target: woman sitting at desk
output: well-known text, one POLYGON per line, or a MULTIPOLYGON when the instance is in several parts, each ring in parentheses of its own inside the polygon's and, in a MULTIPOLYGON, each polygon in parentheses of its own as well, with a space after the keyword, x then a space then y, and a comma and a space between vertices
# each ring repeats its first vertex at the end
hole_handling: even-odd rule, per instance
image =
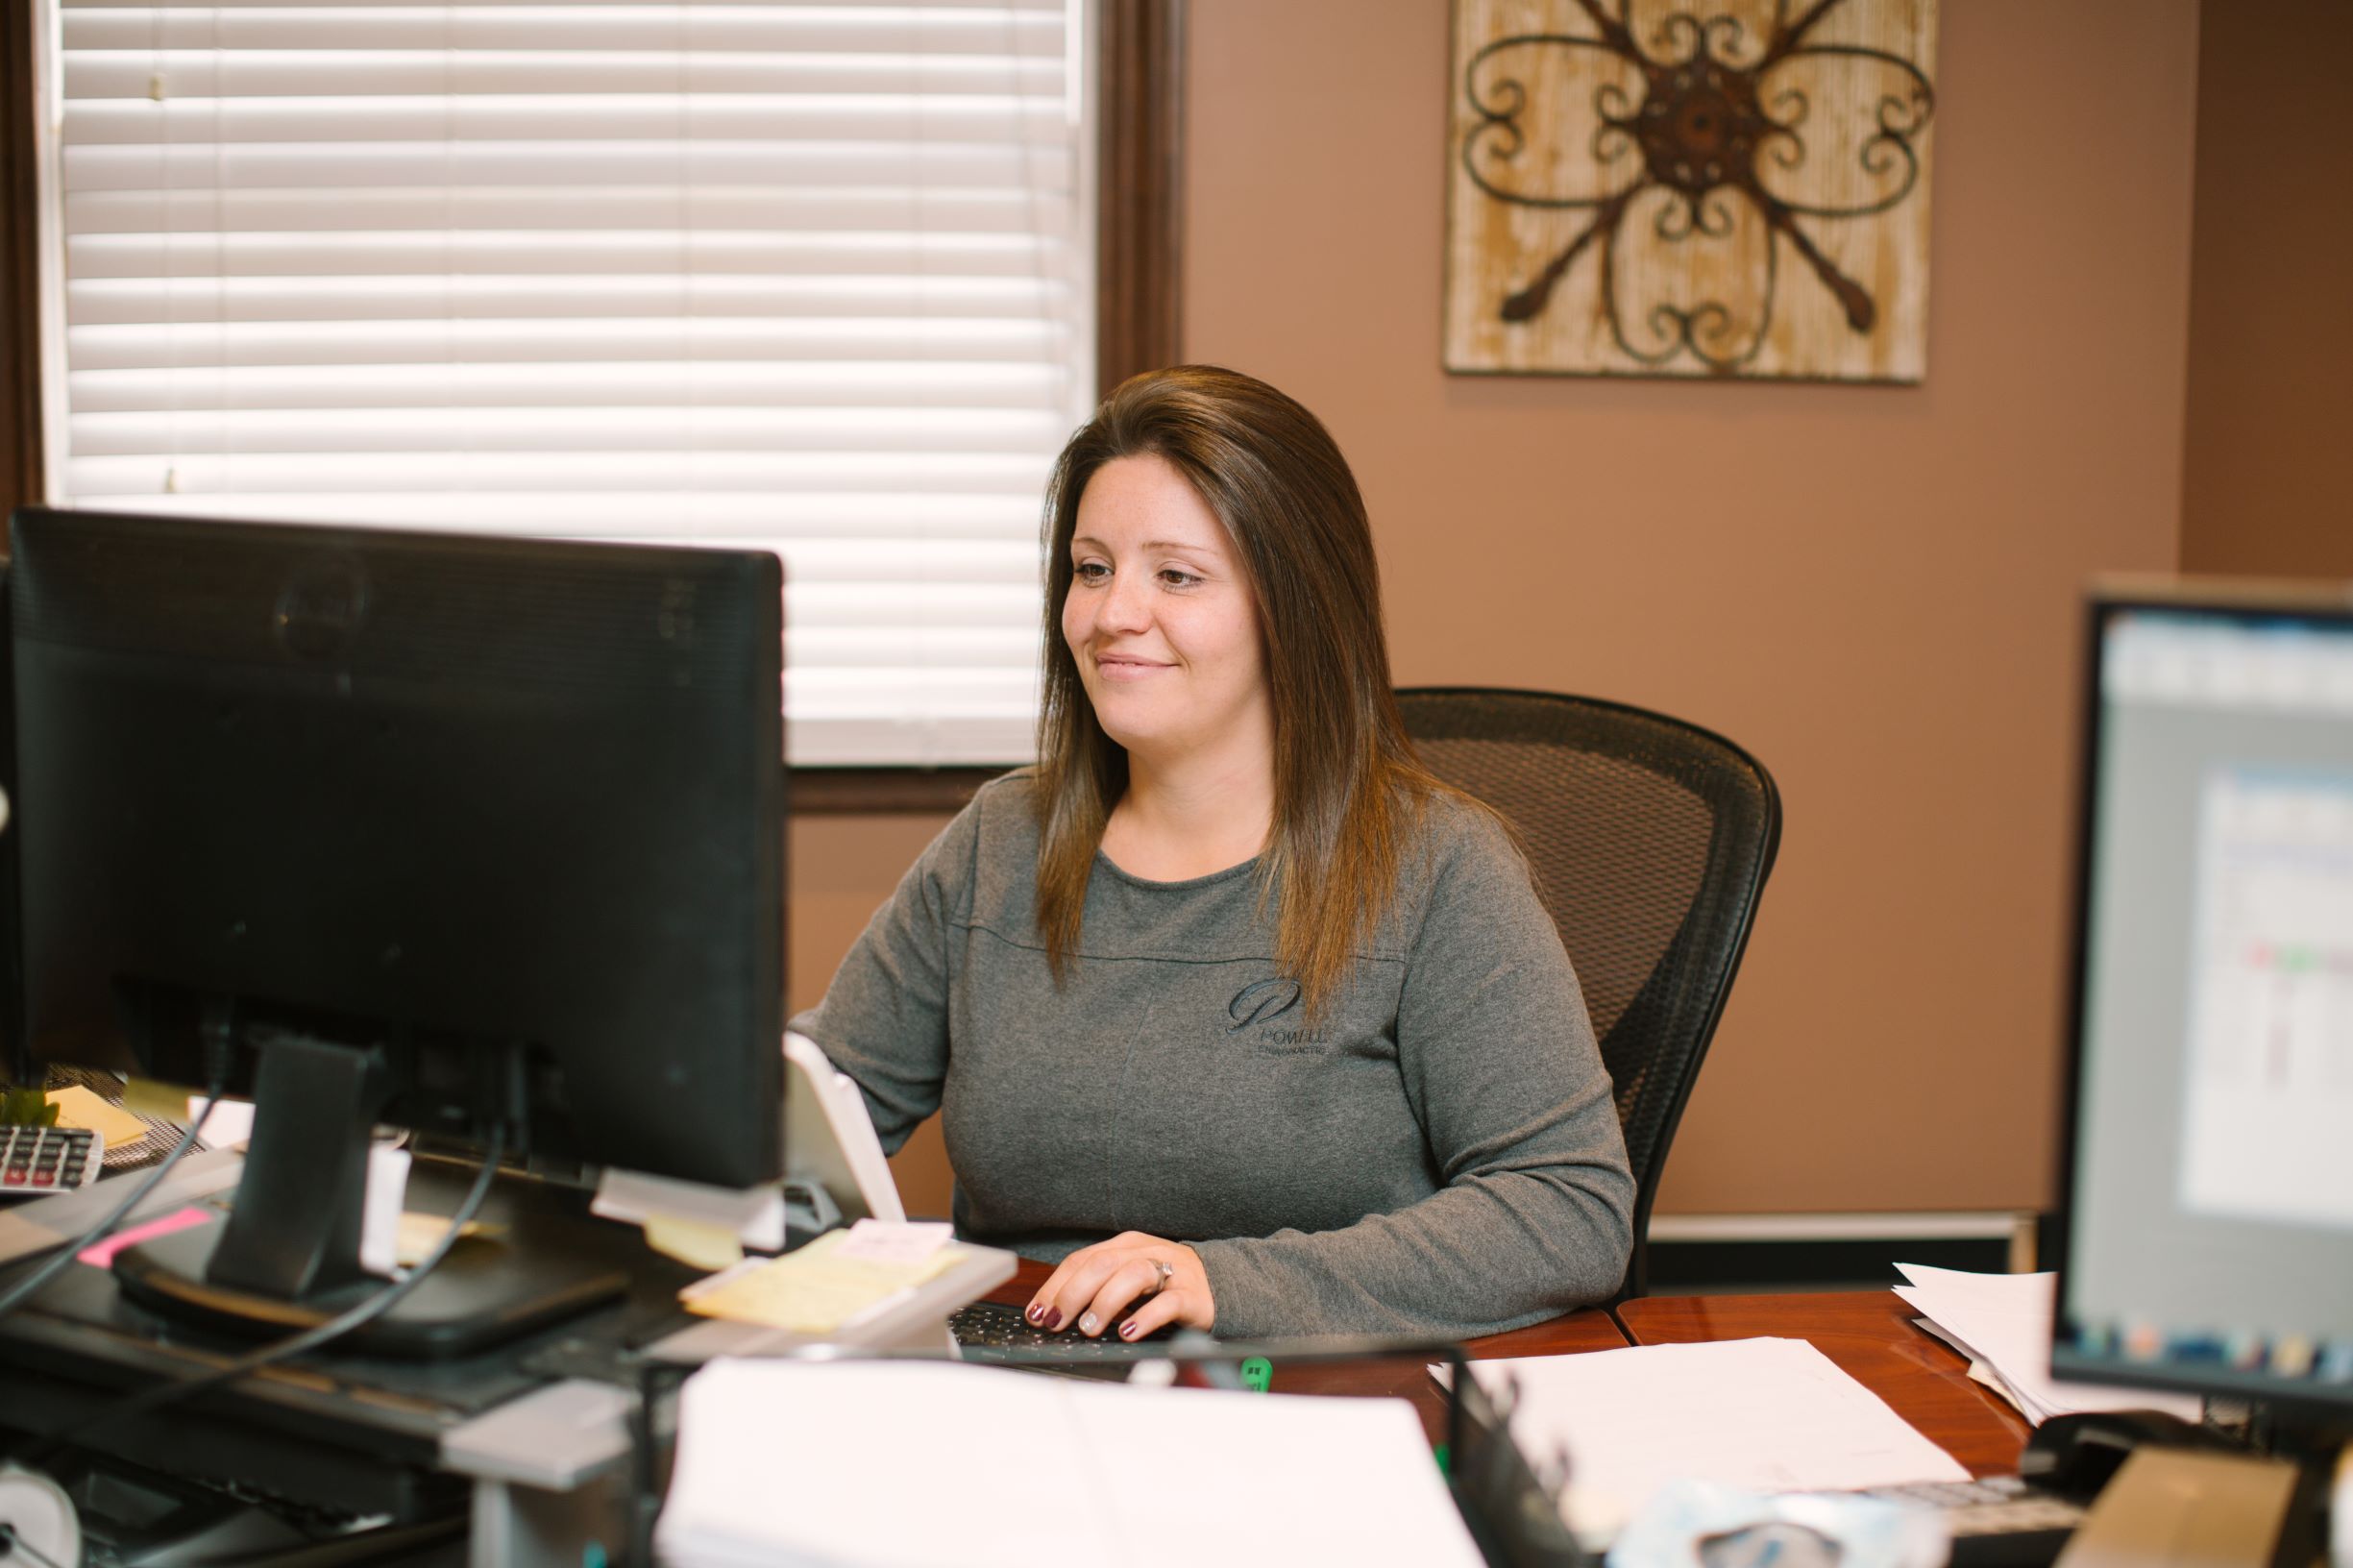
POLYGON ((930 845, 870 924, 801 1028, 861 1086, 886 1148, 938 1109, 955 1173, 958 1233, 1060 1264, 1026 1311, 1040 1327, 1135 1337, 1173 1321, 1240 1338, 1360 1330, 1469 1335, 1532 1321, 1610 1294, 1628 1262, 1632 1188, 1610 1091, 1572 968, 1507 835, 1491 813, 1432 778, 1415 761, 1391 695, 1367 515, 1344 458, 1314 416, 1263 382, 1214 367, 1185 367, 1129 380, 1070 440, 1049 479, 1045 684, 1038 765, 988 785, 930 845))

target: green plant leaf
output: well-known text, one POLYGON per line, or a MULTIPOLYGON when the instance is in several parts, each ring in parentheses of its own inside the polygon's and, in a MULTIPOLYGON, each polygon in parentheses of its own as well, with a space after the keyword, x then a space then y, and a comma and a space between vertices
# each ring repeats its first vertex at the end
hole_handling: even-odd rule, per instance
POLYGON ((11 1089, 0 1094, 0 1125, 44 1127, 56 1125, 60 1108, 49 1101, 39 1089, 11 1089))

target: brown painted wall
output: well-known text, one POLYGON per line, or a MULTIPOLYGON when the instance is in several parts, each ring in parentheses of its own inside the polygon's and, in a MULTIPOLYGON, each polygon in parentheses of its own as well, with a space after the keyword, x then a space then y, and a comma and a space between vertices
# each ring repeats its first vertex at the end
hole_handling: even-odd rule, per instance
MULTIPOLYGON (((1788 831, 1743 976, 1679 1138, 1661 1209, 1704 1212, 2033 1207, 2047 1198, 2057 1055, 2075 586, 2096 570, 2171 568, 2178 553, 2197 17, 2194 0, 1948 0, 1943 10, 1928 380, 1918 389, 1447 378, 1437 369, 1448 23, 1445 0, 1194 0, 1188 137, 1187 353, 1265 375, 1325 417, 1359 471, 1381 540, 1399 678, 1585 691, 1654 706, 1721 729, 1759 754, 1784 788, 1788 831)), ((797 825, 795 992, 808 998, 934 822, 797 825)), ((914 1204, 940 1204, 935 1143, 901 1159, 914 1204)))
POLYGON ((2348 95, 2337 70, 2353 47, 2353 9, 2340 0, 2275 0, 2267 5, 2211 4, 2205 8, 2200 42, 2191 352, 2184 488, 2183 566, 2199 572, 2353 577, 2353 502, 2342 465, 2346 417, 2353 412, 2353 289, 2346 282, 2353 253, 2353 146, 2341 132, 2348 95))

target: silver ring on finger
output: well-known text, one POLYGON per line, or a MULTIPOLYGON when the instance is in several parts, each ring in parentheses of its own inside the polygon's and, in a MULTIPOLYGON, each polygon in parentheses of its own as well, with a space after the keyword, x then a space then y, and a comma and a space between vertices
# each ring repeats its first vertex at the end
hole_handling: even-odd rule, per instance
POLYGON ((1156 1273, 1156 1279, 1151 1294, 1157 1295, 1166 1288, 1173 1275, 1173 1265, 1164 1261, 1155 1259, 1149 1261, 1156 1273))

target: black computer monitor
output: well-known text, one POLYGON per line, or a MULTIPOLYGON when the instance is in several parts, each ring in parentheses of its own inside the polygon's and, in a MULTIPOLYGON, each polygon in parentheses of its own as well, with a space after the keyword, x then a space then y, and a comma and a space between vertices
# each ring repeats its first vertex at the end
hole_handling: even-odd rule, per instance
POLYGON ((283 1327, 290 1299, 324 1316, 362 1287, 356 1254, 367 1138, 382 1122, 480 1141, 494 1129, 527 1153, 739 1188, 779 1178, 783 962, 782 572, 773 554, 26 510, 13 515, 9 577, 24 1055, 255 1094, 257 1119, 233 1217, 203 1261, 126 1254, 125 1287, 151 1304, 283 1327))
POLYGON ((2353 1421, 2353 592, 2209 586, 2111 587, 2090 601, 2070 1095, 2065 1127, 2063 1241, 2052 1363, 2057 1376, 2267 1402, 2284 1422, 2326 1428, 2353 1421))

